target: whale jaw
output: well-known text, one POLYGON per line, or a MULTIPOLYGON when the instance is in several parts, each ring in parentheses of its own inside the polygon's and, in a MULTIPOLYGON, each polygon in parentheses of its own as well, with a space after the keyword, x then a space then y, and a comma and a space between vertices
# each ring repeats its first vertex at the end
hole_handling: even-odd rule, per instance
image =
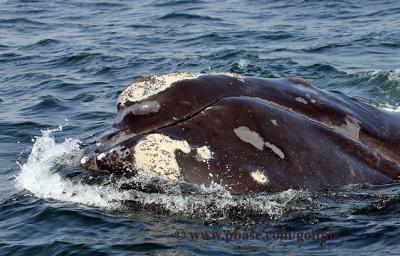
POLYGON ((80 166, 85 169, 90 171, 97 172, 119 173, 123 173, 132 172, 132 158, 130 150, 122 146, 118 145, 106 151, 98 152, 97 147, 94 145, 85 148, 80 157, 80 166))

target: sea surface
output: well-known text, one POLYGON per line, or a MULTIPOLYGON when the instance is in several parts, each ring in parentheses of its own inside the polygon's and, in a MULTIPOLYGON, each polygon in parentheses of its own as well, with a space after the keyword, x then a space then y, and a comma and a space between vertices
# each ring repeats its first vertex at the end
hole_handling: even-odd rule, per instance
POLYGON ((208 72, 230 72, 267 78, 303 77, 321 88, 338 90, 350 95, 364 98, 377 107, 399 112, 400 98, 400 4, 399 0, 381 1, 342 0, 338 1, 294 0, 279 1, 247 0, 214 1, 206 0, 81 1, 1 0, 0 8, 0 255, 390 255, 400 255, 400 184, 381 186, 362 185, 345 187, 335 191, 314 192, 290 190, 279 193, 242 196, 234 195, 217 186, 201 187, 201 193, 191 194, 172 186, 167 194, 153 194, 118 188, 119 181, 111 178, 108 182, 92 182, 73 161, 83 146, 92 143, 111 126, 116 114, 116 98, 136 77, 179 71, 208 72), (309 236, 318 232, 333 235, 327 238, 309 236), (284 232, 296 235, 286 238, 284 232), (255 238, 255 232, 260 232, 261 237, 255 238))

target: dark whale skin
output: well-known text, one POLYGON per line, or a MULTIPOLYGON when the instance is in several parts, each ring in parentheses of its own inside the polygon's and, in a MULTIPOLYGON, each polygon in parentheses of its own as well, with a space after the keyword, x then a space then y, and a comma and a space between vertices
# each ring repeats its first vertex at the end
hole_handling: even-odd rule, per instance
POLYGON ((202 75, 197 78, 177 81, 164 90, 138 101, 119 103, 117 116, 112 132, 100 139, 98 145, 86 148, 82 156, 86 158, 81 164, 83 168, 93 171, 128 173, 135 173, 134 163, 138 160, 136 155, 135 146, 151 134, 160 134, 175 141, 186 141, 191 151, 175 150, 174 156, 179 168, 178 180, 193 184, 204 184, 219 183, 231 192, 273 192, 286 190, 290 188, 312 190, 331 189, 350 184, 370 184, 379 185, 395 182, 400 176, 400 116, 396 113, 382 111, 361 100, 349 97, 339 92, 318 89, 303 79, 295 78, 270 80, 252 77, 222 75, 202 75), (155 102, 159 105, 157 111, 146 113, 136 113, 134 107, 147 102, 155 102), (208 159, 199 159, 196 149, 206 146, 212 154, 208 159), (118 148, 117 152, 112 152, 113 148, 118 148), (97 157, 103 153, 104 157, 97 157))

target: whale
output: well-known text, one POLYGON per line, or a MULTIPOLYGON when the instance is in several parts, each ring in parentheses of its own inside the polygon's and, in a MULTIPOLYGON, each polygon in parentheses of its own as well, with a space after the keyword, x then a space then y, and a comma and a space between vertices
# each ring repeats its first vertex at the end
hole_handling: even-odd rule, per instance
POLYGON ((80 166, 91 173, 138 175, 147 174, 169 181, 197 185, 207 185, 218 184, 230 192, 239 193, 278 192, 290 189, 301 189, 310 191, 331 190, 353 184, 383 185, 397 182, 400 177, 400 117, 398 113, 380 110, 364 99, 348 96, 339 91, 319 89, 303 78, 268 79, 229 73, 210 74, 185 72, 176 72, 138 78, 119 95, 117 103, 117 114, 114 122, 106 134, 84 149, 80 158, 80 166))

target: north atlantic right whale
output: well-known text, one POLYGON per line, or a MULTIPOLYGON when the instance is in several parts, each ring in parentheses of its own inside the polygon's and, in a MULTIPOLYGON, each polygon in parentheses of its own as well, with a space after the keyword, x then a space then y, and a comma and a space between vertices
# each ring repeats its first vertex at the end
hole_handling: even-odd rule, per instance
POLYGON ((174 73, 138 79, 121 94, 117 103, 118 112, 111 130, 94 145, 85 148, 80 161, 82 167, 93 172, 124 173, 132 175, 148 173, 173 181, 209 185, 216 182, 232 192, 273 192, 286 190, 290 188, 312 190, 331 189, 350 184, 387 184, 397 181, 400 176, 400 114, 380 110, 359 99, 349 97, 340 92, 318 89, 302 78, 276 79, 266 79, 229 74, 174 73))

